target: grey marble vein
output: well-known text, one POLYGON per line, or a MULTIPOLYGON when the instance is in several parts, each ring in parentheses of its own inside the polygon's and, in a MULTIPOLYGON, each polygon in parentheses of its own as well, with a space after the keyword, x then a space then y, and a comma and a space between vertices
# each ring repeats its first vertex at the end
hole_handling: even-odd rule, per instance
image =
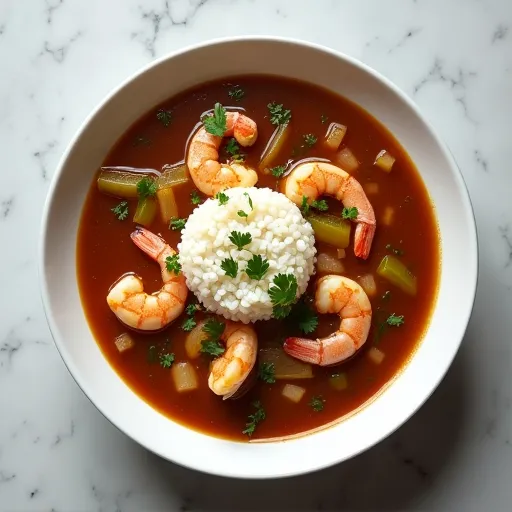
POLYGON ((46 20, 48 24, 52 24, 54 13, 63 5, 64 1, 65 0, 55 0, 51 1, 49 0, 45 0, 46 8, 46 20))

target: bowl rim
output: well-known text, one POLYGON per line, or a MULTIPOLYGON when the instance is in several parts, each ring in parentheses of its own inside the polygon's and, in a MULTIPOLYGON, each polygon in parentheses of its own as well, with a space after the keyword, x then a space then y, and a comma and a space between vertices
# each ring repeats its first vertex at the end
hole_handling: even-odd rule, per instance
POLYGON ((112 425, 146 449, 167 460, 187 468, 209 474, 233 478, 256 479, 281 478, 306 474, 324 469, 354 457, 376 445, 396 431, 418 411, 438 387, 452 364, 464 337, 474 307, 479 273, 478 240, 475 217, 467 185, 451 151, 446 144, 439 136, 411 98, 389 79, 358 59, 324 45, 297 38, 265 35, 251 35, 214 38, 188 45, 170 52, 140 68, 110 90, 82 122, 69 142, 59 161, 50 183, 43 208, 38 248, 38 276, 43 307, 49 328, 56 347, 65 365, 78 386, 93 405, 112 425), (50 293, 45 271, 46 242, 49 217, 57 186, 71 152, 95 117, 113 97, 148 71, 173 58, 208 47, 236 42, 255 43, 261 42, 285 44, 307 48, 328 54, 357 68, 367 74, 397 95, 418 118, 437 145, 451 170, 460 194, 470 245, 465 251, 468 255, 468 266, 472 268, 471 275, 465 277, 470 281, 471 298, 470 306, 461 320, 464 327, 450 355, 445 355, 444 366, 437 379, 433 382, 429 393, 417 400, 416 406, 400 417, 393 428, 381 435, 377 435, 371 442, 347 455, 340 454, 321 461, 311 461, 304 467, 291 469, 287 472, 273 473, 270 468, 268 474, 251 476, 237 474, 234 468, 231 472, 206 470, 190 462, 174 459, 163 453, 156 451, 142 438, 131 435, 111 418, 108 412, 95 403, 87 391, 88 386, 71 359, 50 306, 50 293))

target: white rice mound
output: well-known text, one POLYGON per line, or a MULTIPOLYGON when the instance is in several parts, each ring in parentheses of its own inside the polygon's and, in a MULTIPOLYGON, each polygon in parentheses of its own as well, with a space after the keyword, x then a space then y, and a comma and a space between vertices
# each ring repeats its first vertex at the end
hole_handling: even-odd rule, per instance
POLYGON ((268 292, 277 274, 294 274, 298 284, 297 299, 305 292, 310 278, 314 274, 316 249, 312 226, 303 217, 298 207, 284 195, 267 188, 253 188, 234 188, 224 191, 230 200, 222 206, 216 198, 209 198, 190 215, 182 232, 182 238, 178 246, 179 258, 188 288, 194 293, 201 304, 208 310, 231 320, 247 323, 271 318, 273 307, 268 292), (261 280, 250 279, 245 270, 248 262, 254 255, 260 255, 268 260, 269 268, 261 280), (252 242, 239 251, 229 238, 232 231, 251 234, 252 242), (221 266, 221 262, 231 256, 238 264, 238 272, 235 278, 227 276, 221 266), (240 210, 249 214, 245 219, 237 215, 240 210), (254 210, 250 208, 246 193, 251 198, 254 210))

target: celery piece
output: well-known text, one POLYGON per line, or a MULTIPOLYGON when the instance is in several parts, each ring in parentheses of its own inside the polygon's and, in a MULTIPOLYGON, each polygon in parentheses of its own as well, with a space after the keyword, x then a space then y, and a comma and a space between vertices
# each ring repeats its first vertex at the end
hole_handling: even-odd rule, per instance
POLYGON ((157 180, 158 188, 163 189, 169 187, 173 187, 185 183, 189 182, 189 176, 186 164, 176 164, 178 165, 165 166, 161 175, 157 180))
POLYGON ((341 249, 344 249, 349 246, 350 239, 351 223, 336 216, 328 214, 323 214, 311 213, 307 218, 313 228, 317 240, 322 241, 341 249))
POLYGON ((178 210, 174 194, 172 187, 168 187, 157 190, 157 195, 158 201, 160 208, 161 217, 164 223, 168 224, 170 220, 174 217, 178 217, 178 210))
POLYGON ((291 132, 289 123, 278 126, 275 130, 262 154, 258 167, 260 172, 273 166, 284 144, 288 138, 291 132))
POLYGON ((411 295, 415 295, 417 291, 417 282, 416 278, 399 259, 392 255, 385 255, 377 269, 377 274, 387 280, 407 293, 411 295))
POLYGON ((138 197, 137 190, 137 184, 140 180, 149 175, 140 173, 131 173, 108 169, 102 169, 97 180, 97 185, 100 192, 125 199, 132 199, 138 197))
POLYGON ((157 212, 158 205, 157 200, 153 197, 146 197, 144 198, 140 198, 138 202, 136 211, 134 215, 133 221, 138 224, 148 227, 153 221, 157 212))
POLYGON ((310 364, 303 362, 289 356, 280 348, 271 348, 261 349, 259 352, 259 363, 270 363, 274 365, 274 375, 277 380, 284 379, 290 380, 297 379, 313 378, 313 372, 310 364))

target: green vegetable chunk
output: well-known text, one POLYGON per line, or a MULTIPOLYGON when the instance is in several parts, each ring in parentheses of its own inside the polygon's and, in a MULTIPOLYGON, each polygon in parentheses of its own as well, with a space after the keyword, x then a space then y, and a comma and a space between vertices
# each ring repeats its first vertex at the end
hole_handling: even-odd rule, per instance
POLYGON ((108 169, 102 169, 99 174, 97 181, 97 185, 100 192, 125 199, 138 198, 137 185, 141 180, 142 175, 139 173, 131 173, 108 169))
POLYGON ((328 214, 309 213, 308 220, 312 226, 317 240, 327 243, 341 249, 345 249, 349 246, 351 229, 351 223, 336 216, 328 214))
POLYGON ((417 291, 417 282, 416 278, 399 259, 392 255, 386 255, 382 260, 377 269, 377 274, 387 280, 407 293, 411 295, 416 295, 417 291))
POLYGON ((153 221, 156 215, 158 208, 158 204, 157 200, 153 197, 148 196, 139 198, 136 211, 134 215, 133 221, 138 224, 148 227, 153 221))

